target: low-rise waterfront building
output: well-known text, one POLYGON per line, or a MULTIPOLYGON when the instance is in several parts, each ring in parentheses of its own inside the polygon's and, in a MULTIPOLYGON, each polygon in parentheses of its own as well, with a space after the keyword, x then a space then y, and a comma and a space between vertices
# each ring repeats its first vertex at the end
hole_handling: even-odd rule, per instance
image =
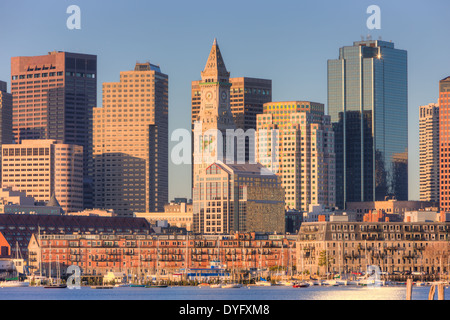
POLYGON ((20 252, 25 259, 28 259, 28 247, 32 234, 61 234, 84 233, 96 234, 97 233, 117 233, 122 234, 147 233, 151 233, 151 226, 145 219, 126 217, 100 217, 78 216, 27 214, 0 214, 0 231, 3 235, 8 243, 14 247, 17 243, 20 252))
POLYGON ((11 254, 10 245, 1 232, 0 233, 0 258, 8 258, 10 255, 11 254))
POLYGON ((448 272, 447 260, 449 256, 449 239, 450 223, 410 223, 398 222, 392 223, 366 222, 362 223, 350 222, 320 222, 318 223, 303 223, 298 235, 297 250, 297 265, 299 269, 312 274, 338 273, 348 274, 368 271, 367 267, 373 265, 378 267, 380 271, 391 274, 395 272, 424 272, 429 273, 448 272))
POLYGON ((295 245, 296 235, 291 236, 270 234, 238 233, 231 235, 164 235, 142 234, 60 234, 47 235, 35 233, 31 239, 28 247, 30 258, 29 262, 31 270, 41 270, 44 275, 48 275, 50 269, 55 271, 58 262, 61 269, 65 270, 69 265, 76 265, 80 267, 84 275, 105 275, 111 272, 119 272, 138 277, 148 275, 162 274, 172 272, 184 272, 189 273, 189 269, 207 268, 218 260, 224 269, 232 270, 269 269, 275 267, 293 268, 295 260, 295 245))

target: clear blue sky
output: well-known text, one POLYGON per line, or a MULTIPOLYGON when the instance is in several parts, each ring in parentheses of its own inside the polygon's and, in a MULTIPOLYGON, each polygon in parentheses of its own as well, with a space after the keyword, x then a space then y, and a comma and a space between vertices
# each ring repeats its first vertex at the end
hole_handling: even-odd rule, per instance
MULTIPOLYGON (((200 79, 213 39, 217 38, 227 67, 232 77, 243 76, 267 78, 273 80, 273 100, 308 100, 327 103, 327 60, 337 58, 340 46, 349 45, 370 33, 374 39, 392 40, 396 47, 408 51, 409 77, 409 154, 410 200, 419 199, 418 106, 438 101, 438 80, 450 75, 450 41, 449 32, 450 0, 408 1, 349 0, 345 1, 282 1, 249 0, 211 1, 134 1, 113 1, 57 0, 47 1, 25 0, 10 1, 0 0, 0 79, 10 82, 10 60, 11 56, 42 55, 55 50, 96 54, 98 58, 98 102, 101 107, 101 83, 119 80, 119 71, 132 70, 136 61, 148 61, 161 66, 163 72, 169 75, 170 131, 179 128, 190 128, 191 99, 190 90, 191 81, 200 79), (369 31, 366 26, 367 7, 374 4, 381 8, 381 30, 369 31), (69 5, 78 5, 81 9, 81 30, 69 30, 66 26, 67 15, 66 10, 69 5)), ((170 197, 190 197, 190 172, 188 167, 170 165, 170 197)))

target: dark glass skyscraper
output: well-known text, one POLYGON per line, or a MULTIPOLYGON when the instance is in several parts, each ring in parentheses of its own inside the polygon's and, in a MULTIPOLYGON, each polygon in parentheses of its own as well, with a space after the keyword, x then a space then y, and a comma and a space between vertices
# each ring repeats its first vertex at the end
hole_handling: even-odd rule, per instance
POLYGON ((328 61, 328 110, 335 132, 336 168, 336 203, 341 208, 345 208, 346 202, 372 201, 384 200, 387 196, 392 196, 399 200, 408 200, 408 126, 407 51, 394 48, 394 43, 375 40, 358 41, 351 46, 340 47, 339 59, 328 61))

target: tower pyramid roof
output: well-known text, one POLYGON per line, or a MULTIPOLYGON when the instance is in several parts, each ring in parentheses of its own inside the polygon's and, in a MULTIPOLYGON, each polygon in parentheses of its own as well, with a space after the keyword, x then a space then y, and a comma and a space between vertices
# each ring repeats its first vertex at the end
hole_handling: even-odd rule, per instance
POLYGON ((227 70, 221 53, 216 38, 215 38, 204 70, 201 74, 203 78, 209 77, 209 78, 213 77, 215 80, 219 80, 221 78, 229 78, 230 74, 227 70))

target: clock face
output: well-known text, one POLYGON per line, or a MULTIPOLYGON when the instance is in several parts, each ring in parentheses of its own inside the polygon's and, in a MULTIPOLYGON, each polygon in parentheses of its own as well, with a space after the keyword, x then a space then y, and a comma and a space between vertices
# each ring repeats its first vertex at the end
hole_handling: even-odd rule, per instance
POLYGON ((212 92, 210 91, 209 90, 206 94, 206 98, 208 101, 212 99, 212 92))
POLYGON ((222 100, 226 100, 227 98, 227 93, 224 91, 222 91, 221 96, 222 100))

